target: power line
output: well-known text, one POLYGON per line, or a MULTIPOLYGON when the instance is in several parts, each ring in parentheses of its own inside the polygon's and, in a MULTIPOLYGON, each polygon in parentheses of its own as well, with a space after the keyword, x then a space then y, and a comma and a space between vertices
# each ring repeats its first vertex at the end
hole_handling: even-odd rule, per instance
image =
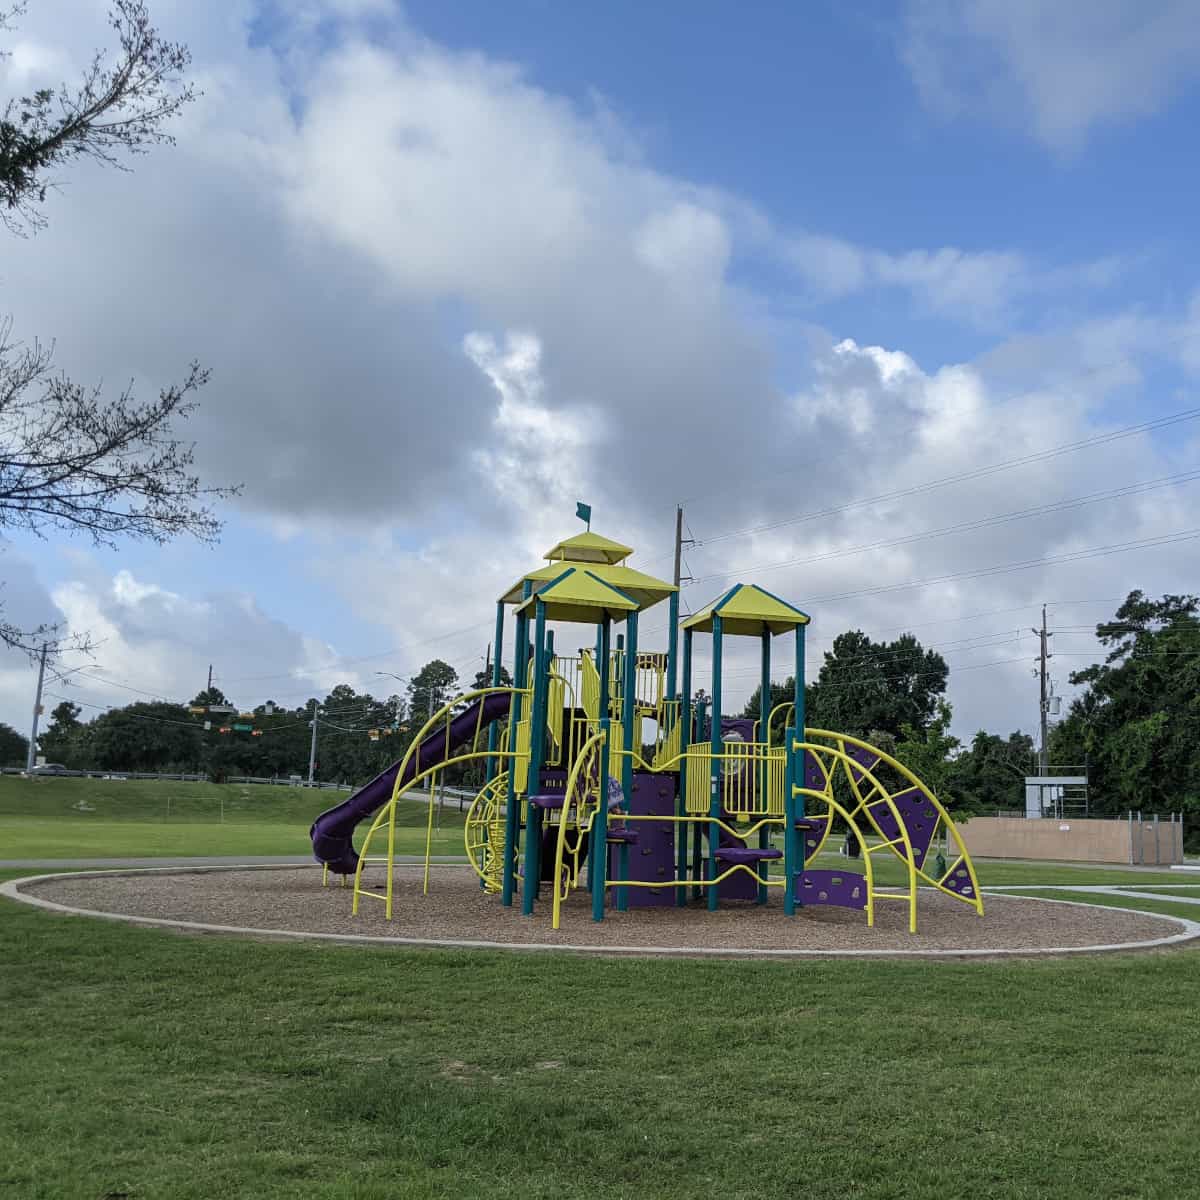
MULTIPOLYGON (((1124 355, 1107 363, 1067 373, 1054 382, 1023 390, 991 403, 989 412, 1006 407, 1019 401, 1040 397, 1049 389, 1062 386, 1066 383, 1088 379, 1124 365, 1132 356, 1124 355)), ((730 492, 743 486, 740 482, 706 488, 704 493, 676 501, 684 506, 730 492)), ((776 470, 761 473, 773 475, 794 473, 798 467, 823 465, 831 460, 827 457, 818 460, 799 464, 792 462, 776 470)), ((926 414, 922 414, 901 429, 888 431, 892 433, 908 433, 921 428, 926 414)), ((1181 344, 1192 337, 1188 331, 1163 338, 1161 345, 1181 344)), ((952 409, 942 409, 938 415, 952 415, 971 411, 969 405, 959 405, 952 409)), ((833 462, 842 459, 859 462, 858 456, 851 451, 834 457, 833 462)))
POLYGON ((702 540, 701 545, 708 545, 734 537, 769 532, 785 526, 805 522, 888 501, 925 493, 958 483, 985 477, 1021 466, 1050 460, 1063 455, 1125 439, 1140 433, 1158 430, 1200 417, 1200 406, 1115 430, 996 463, 838 505, 795 515, 772 522, 719 533, 702 540))
POLYGON ((1162 535, 1076 551, 1013 563, 956 572, 920 580, 884 585, 812 598, 808 603, 818 604, 865 596, 870 596, 966 579, 987 577, 1045 566, 1055 565, 1184 542, 1200 537, 1200 527, 1162 535))
POLYGON ((810 564, 913 543, 948 535, 994 527, 1029 518, 1073 509, 1108 500, 1122 498, 1178 484, 1200 480, 1200 468, 1183 473, 1023 509, 976 519, 917 533, 803 557, 753 566, 701 576, 693 582, 701 583, 735 576, 810 564))

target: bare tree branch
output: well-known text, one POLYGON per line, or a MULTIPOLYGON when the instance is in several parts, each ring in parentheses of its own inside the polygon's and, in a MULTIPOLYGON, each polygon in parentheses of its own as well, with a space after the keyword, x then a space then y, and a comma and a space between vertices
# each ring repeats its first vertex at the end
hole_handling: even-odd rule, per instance
POLYGON ((209 373, 193 362, 182 384, 169 386, 151 401, 136 400, 131 386, 109 399, 100 387, 86 388, 53 371, 52 349, 37 344, 27 348, 11 338, 11 321, 0 322, 0 529, 22 529, 42 536, 47 527, 88 534, 97 545, 114 546, 117 538, 132 538, 162 543, 184 533, 211 544, 222 528, 208 504, 237 494, 238 488, 204 487, 193 470, 194 446, 173 435, 177 422, 187 419, 197 408, 195 397, 209 373))
MULTIPOLYGON (((13 339, 11 319, 0 318, 0 532, 20 529, 45 537, 47 528, 86 533, 97 545, 114 546, 119 537, 163 543, 184 533, 211 544, 222 528, 208 504, 236 494, 239 489, 204 487, 193 469, 194 446, 176 436, 177 425, 195 412, 197 395, 209 373, 193 361, 182 383, 167 387, 152 401, 135 400, 131 384, 115 396, 104 396, 101 386, 83 387, 54 370, 54 347, 36 341, 27 346, 13 339)), ((83 158, 127 170, 123 158, 173 141, 165 126, 198 93, 183 79, 191 60, 187 47, 164 40, 151 22, 145 0, 114 0, 108 19, 118 44, 113 54, 98 50, 74 87, 45 88, 0 107, 0 224, 18 235, 46 225, 41 207, 54 183, 53 170, 83 158)), ((58 650, 90 651, 90 636, 64 637, 56 625, 26 631, 0 619, 0 643, 32 654, 48 641, 58 650)), ((25 0, 0 1, 0 32, 26 11, 25 0)))
MULTIPOLYGON (((115 0, 108 17, 119 47, 113 62, 104 50, 97 51, 75 87, 42 88, 30 95, 9 101, 0 114, 0 220, 14 233, 43 227, 46 222, 40 208, 54 184, 52 169, 84 157, 126 170, 121 156, 144 153, 152 146, 175 141, 164 126, 199 93, 182 79, 192 59, 186 46, 164 40, 152 23, 144 0, 115 0)), ((0 11, 0 30, 11 29, 11 20, 26 11, 24 3, 0 11)))

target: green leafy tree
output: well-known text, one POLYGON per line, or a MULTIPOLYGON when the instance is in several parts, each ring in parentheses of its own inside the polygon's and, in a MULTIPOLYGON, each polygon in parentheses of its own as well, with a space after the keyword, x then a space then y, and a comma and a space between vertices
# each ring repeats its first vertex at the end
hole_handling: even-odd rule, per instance
POLYGON ((137 703, 101 714, 91 724, 91 743, 96 766, 100 768, 141 772, 178 771, 198 771, 201 767, 203 752, 203 728, 184 706, 155 701, 137 703))
POLYGON ((946 700, 938 700, 933 718, 921 730, 906 722, 895 744, 895 757, 913 772, 942 802, 946 808, 960 807, 961 797, 953 795, 949 786, 961 743, 958 738, 949 733, 953 710, 946 700))
POLYGON ((421 724, 459 691, 457 672, 443 660, 435 659, 426 664, 407 684, 410 711, 414 723, 421 724))
POLYGON ((1065 719, 1053 730, 1050 747, 1055 762, 1087 765, 1090 802, 1093 812, 1115 814, 1131 809, 1155 812, 1184 811, 1194 838, 1200 806, 1200 600, 1196 596, 1168 594, 1156 601, 1135 590, 1122 602, 1113 619, 1096 625, 1096 636, 1107 651, 1104 660, 1071 674, 1071 682, 1085 689, 1072 703, 1065 719))
POLYGON ((1030 771, 1034 753, 1034 742, 1032 737, 1019 731, 1012 733, 1006 738, 982 730, 976 733, 969 746, 955 759, 950 779, 950 788, 975 810, 982 812, 995 809, 1024 809, 1023 779, 1030 771))
POLYGON ((921 734, 937 714, 939 701, 945 694, 949 667, 939 653, 925 649, 912 634, 905 634, 891 642, 877 642, 858 630, 840 634, 826 653, 818 677, 806 698, 807 724, 863 737, 873 729, 901 737, 906 724, 921 734))
POLYGON ((27 761, 28 747, 28 740, 10 726, 4 723, 0 723, 0 766, 19 766, 24 767, 27 761))
MULTIPOLYGON (((472 682, 472 690, 481 690, 492 687, 492 673, 490 668, 478 671, 472 682)), ((501 665, 500 670, 500 682, 497 686, 512 687, 512 678, 507 668, 501 665)))
POLYGON ((49 722, 38 738, 40 749, 47 761, 57 762, 73 769, 87 769, 91 764, 90 726, 80 722, 81 707, 65 699, 51 711, 49 722))

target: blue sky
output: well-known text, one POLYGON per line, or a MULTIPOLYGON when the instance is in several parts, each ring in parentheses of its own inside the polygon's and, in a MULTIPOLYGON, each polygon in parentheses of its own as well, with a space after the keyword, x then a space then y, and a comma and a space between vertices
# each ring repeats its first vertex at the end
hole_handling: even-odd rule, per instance
MULTIPOLYGON (((1042 601, 1058 602, 1064 626, 1095 622, 1130 588, 1185 590, 1195 575, 1195 542, 1061 561, 1118 541, 1144 542, 1197 527, 1194 486, 1184 482, 1078 505, 1079 498, 1176 474, 1197 462, 1194 420, 930 491, 924 484, 1190 408, 1200 365, 1200 291, 1193 212, 1200 168, 1189 150, 1200 113, 1200 35, 1187 2, 1052 6, 1030 0, 741 6, 324 0, 203 6, 159 0, 159 25, 192 47, 203 96, 179 125, 177 146, 140 160, 133 175, 80 166, 48 206, 46 231, 8 246, 1 286, 17 337, 56 337, 60 364, 78 377, 164 386, 195 356, 214 372, 190 431, 205 478, 245 484, 219 547, 122 545, 115 553, 61 536, 13 539, 5 554, 7 612, 102 634, 98 655, 114 686, 93 685, 93 703, 124 700, 115 682, 186 700, 212 660, 219 678, 298 700, 341 681, 377 687, 376 668, 405 673, 436 653, 471 673, 489 638, 493 596, 573 526, 574 500, 591 500, 597 528, 636 545, 643 568, 666 572, 675 502, 687 502, 693 608, 741 573, 814 612, 813 670, 828 639, 850 625, 881 633, 911 626, 950 658, 957 729, 1031 727, 1028 628, 1042 601), (946 528, 1042 506, 1059 507, 958 533, 946 528), (983 575, 998 564, 1043 560, 1044 568, 983 575), (933 578, 943 582, 871 595, 873 589, 933 578)), ((48 0, 23 21, 0 72, 6 94, 70 73, 105 36, 64 1, 48 0)), ((0 719, 25 723, 29 668, 15 658, 0 665, 0 719)), ((1065 642, 1058 682, 1093 649, 1085 630, 1065 642)), ((731 693, 753 687, 753 666, 736 660, 731 693)))

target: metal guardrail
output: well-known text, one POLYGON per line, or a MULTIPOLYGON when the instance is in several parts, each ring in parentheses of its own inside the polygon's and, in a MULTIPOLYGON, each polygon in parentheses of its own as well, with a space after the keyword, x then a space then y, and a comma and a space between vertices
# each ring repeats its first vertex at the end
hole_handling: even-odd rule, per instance
MULTIPOLYGON (((69 777, 117 780, 160 780, 186 782, 209 782, 207 774, 187 773, 153 773, 112 770, 80 770, 69 769, 58 772, 33 772, 33 778, 65 778, 69 777)), ((224 781, 229 784, 247 784, 270 785, 311 788, 315 790, 329 790, 354 791, 354 785, 342 782, 326 782, 314 781, 311 785, 304 779, 284 777, 254 777, 230 776, 224 781)), ((2 767, 0 774, 24 776, 29 774, 24 767, 2 767)))

